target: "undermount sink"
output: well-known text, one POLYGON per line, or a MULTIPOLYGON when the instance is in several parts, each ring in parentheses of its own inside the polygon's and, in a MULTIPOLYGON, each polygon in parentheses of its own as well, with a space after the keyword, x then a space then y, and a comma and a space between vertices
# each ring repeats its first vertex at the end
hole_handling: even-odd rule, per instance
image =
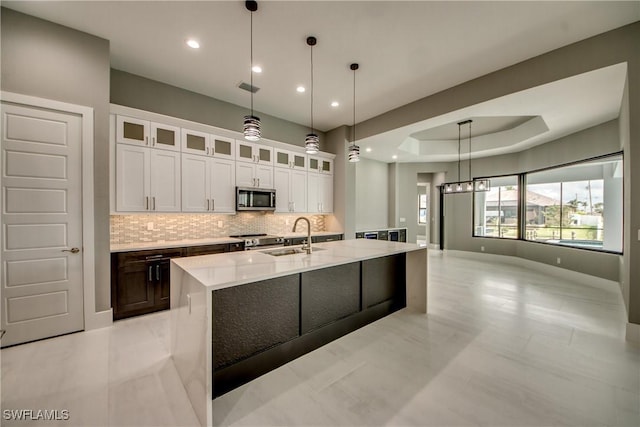
MULTIPOLYGON (((306 250, 299 248, 282 248, 284 249, 279 249, 273 250, 263 251, 263 253, 273 256, 282 256, 298 254, 306 254, 306 250)), ((325 249, 319 248, 313 248, 312 253, 316 251, 324 250, 325 249)))

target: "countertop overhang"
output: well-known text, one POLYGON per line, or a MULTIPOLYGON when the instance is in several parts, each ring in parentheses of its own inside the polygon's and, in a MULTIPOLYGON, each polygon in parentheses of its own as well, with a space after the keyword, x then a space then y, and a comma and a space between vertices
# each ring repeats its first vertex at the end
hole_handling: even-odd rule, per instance
POLYGON ((172 259, 175 264, 210 290, 216 290, 268 279, 375 258, 426 249, 415 244, 364 239, 352 239, 313 244, 313 248, 318 250, 309 255, 305 253, 281 256, 272 256, 259 250, 227 253, 172 259))

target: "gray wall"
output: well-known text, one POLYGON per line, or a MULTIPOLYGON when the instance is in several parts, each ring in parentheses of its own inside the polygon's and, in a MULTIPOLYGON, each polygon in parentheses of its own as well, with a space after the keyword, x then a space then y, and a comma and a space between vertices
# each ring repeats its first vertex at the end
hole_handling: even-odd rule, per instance
POLYGON ((1 90, 91 107, 94 109, 94 174, 96 310, 101 311, 110 309, 109 206, 109 128, 109 41, 100 38, 7 9, 1 8, 1 90))
POLYGON ((334 215, 326 216, 325 225, 327 230, 336 231, 342 230, 346 239, 351 239, 355 238, 356 225, 355 226, 356 172, 356 164, 347 161, 347 154, 348 136, 351 132, 349 126, 342 126, 327 133, 326 138, 326 151, 337 154, 334 160, 334 215))
MULTIPOLYGON (((503 239, 472 237, 472 194, 451 194, 445 196, 445 248, 450 249, 477 252, 484 246, 487 253, 517 256, 615 281, 619 281, 619 256, 616 255, 541 244, 530 242, 516 242, 503 239), (561 257, 561 264, 557 265, 557 257, 561 257)), ((620 144, 618 120, 613 120, 519 153, 472 160, 474 176, 494 176, 525 172, 568 163, 619 151, 620 144)))
POLYGON ((628 117, 622 126, 622 132, 628 131, 628 138, 625 147, 625 201, 625 241, 624 264, 621 268, 623 278, 630 288, 622 292, 628 305, 629 321, 640 325, 640 263, 630 261, 640 259, 640 242, 635 235, 640 228, 640 172, 633 172, 639 170, 640 160, 640 42, 640 21, 632 24, 583 40, 486 75, 416 101, 357 124, 360 137, 364 138, 444 114, 499 97, 604 67, 626 62, 628 67, 628 117))
MULTIPOLYGON (((250 111, 246 108, 197 93, 122 71, 111 69, 111 82, 110 99, 112 103, 166 115, 235 131, 242 132, 242 118, 250 111)), ((262 122, 262 137, 299 146, 304 146, 304 139, 310 128, 256 111, 262 122)), ((316 131, 320 139, 321 151, 330 152, 325 141, 326 135, 322 132, 316 131)))
POLYGON ((388 179, 388 165, 387 163, 366 159, 362 159, 355 164, 356 184, 356 216, 355 220, 356 230, 368 230, 388 227, 388 206, 389 202, 388 191, 389 184, 388 179))

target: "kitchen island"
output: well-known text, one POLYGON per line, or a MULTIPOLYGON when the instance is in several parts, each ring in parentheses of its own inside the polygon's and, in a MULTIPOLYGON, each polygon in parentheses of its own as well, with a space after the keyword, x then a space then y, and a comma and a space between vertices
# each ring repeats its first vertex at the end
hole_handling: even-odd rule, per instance
POLYGON ((213 424, 212 399, 291 360, 404 307, 426 313, 427 295, 427 250, 412 244, 359 239, 314 244, 312 254, 298 253, 277 256, 275 251, 249 251, 173 259, 171 267, 171 351, 175 365, 201 424, 213 424))

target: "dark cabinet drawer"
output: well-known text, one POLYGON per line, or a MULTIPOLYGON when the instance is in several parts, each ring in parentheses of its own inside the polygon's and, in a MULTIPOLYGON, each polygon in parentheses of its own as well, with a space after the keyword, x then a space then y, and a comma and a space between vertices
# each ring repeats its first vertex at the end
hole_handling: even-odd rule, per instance
POLYGON ((213 254, 228 252, 229 250, 229 244, 217 244, 215 245, 198 246, 186 247, 186 256, 193 256, 213 254))

